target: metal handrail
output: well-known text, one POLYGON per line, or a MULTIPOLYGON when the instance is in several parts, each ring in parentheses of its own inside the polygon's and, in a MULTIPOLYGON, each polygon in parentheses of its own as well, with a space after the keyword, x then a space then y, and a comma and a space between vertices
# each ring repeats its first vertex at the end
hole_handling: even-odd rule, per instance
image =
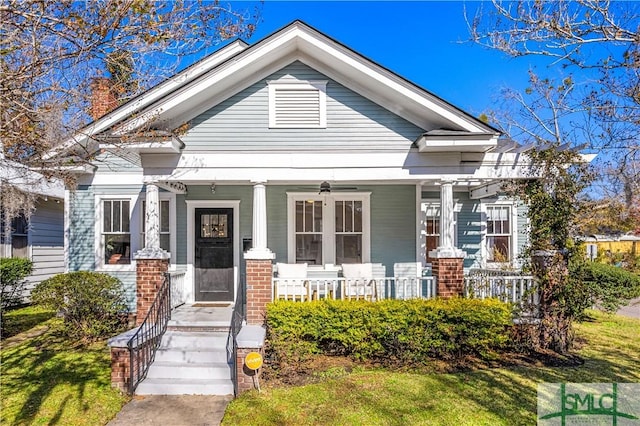
POLYGON ((163 281, 145 318, 138 328, 135 334, 128 340, 127 345, 130 356, 130 385, 129 390, 132 395, 138 385, 146 376, 147 372, 155 357, 156 352, 160 344, 163 334, 165 333, 170 316, 171 307, 170 286, 171 276, 166 271, 163 275, 163 281))
POLYGON ((245 281, 244 275, 241 275, 237 286, 236 297, 231 320, 231 326, 229 332, 227 347, 229 362, 232 366, 232 378, 234 386, 234 394, 238 396, 237 368, 236 364, 237 356, 237 349, 236 338, 246 319, 245 281))

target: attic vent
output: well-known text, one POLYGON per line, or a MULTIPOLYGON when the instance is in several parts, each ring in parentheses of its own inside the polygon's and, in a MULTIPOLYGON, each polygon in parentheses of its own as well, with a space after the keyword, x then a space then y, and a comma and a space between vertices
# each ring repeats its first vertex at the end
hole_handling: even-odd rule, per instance
POLYGON ((269 128, 326 128, 326 81, 273 81, 269 83, 269 128))

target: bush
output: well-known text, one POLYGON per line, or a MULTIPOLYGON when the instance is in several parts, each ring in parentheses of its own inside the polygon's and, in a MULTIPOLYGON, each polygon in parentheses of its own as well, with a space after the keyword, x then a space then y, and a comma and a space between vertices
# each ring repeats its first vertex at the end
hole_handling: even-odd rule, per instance
POLYGON ((31 274, 33 268, 33 264, 29 259, 23 258, 0 258, 0 308, 2 313, 8 308, 19 305, 23 303, 23 293, 25 285, 25 278, 31 274))
POLYGON ((592 307, 594 304, 608 312, 615 312, 622 306, 626 305, 633 298, 640 297, 640 275, 629 272, 619 267, 606 264, 591 262, 584 262, 572 268, 572 273, 576 279, 582 281, 582 285, 574 284, 576 291, 580 291, 586 294, 584 308, 592 307))
POLYGON ((505 347, 508 339, 508 330, 512 322, 510 306, 496 300, 442 299, 428 300, 386 300, 378 302, 324 300, 307 303, 280 301, 267 305, 267 326, 270 355, 275 363, 283 366, 302 363, 313 354, 342 355, 357 359, 388 363, 417 363, 429 358, 457 358, 469 355, 487 357, 505 347))
POLYGON ((40 283, 32 292, 32 301, 43 306, 57 311, 63 318, 64 330, 69 337, 90 341, 107 337, 116 334, 126 326, 127 310, 122 283, 116 278, 106 274, 91 272, 72 272, 57 275, 40 283))

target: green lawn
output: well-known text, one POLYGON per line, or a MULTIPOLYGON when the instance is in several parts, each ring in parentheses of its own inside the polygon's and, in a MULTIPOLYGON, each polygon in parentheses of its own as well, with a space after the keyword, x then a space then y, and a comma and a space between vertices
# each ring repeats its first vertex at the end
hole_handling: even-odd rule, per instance
POLYGON ((4 319, 6 328, 9 332, 2 342, 1 356, 0 387, 1 412, 0 425, 47 425, 51 424, 72 425, 103 425, 116 415, 128 398, 110 387, 110 353, 105 343, 101 342, 86 346, 75 346, 55 332, 56 318, 52 318, 52 313, 36 308, 26 308, 9 312, 4 319))
POLYGON ((450 374, 418 374, 378 371, 364 371, 306 386, 283 388, 263 388, 262 393, 252 391, 233 401, 227 410, 223 425, 292 425, 311 424, 396 425, 419 424, 446 425, 536 425, 536 398, 537 384, 543 382, 640 382, 640 321, 622 317, 593 313, 594 321, 576 324, 576 333, 581 346, 579 353, 586 361, 578 367, 555 367, 529 366, 486 369, 450 374))

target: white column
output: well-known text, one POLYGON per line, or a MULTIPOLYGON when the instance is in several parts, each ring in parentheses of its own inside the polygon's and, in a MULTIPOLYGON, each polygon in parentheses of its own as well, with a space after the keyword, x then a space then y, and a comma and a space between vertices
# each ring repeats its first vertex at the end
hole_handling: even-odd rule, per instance
POLYGON ((159 197, 159 190, 158 185, 146 183, 145 213, 145 248, 136 253, 136 259, 168 259, 171 255, 160 247, 160 220, 159 197))
POLYGON ((146 224, 145 229, 145 246, 150 249, 160 249, 160 223, 159 200, 159 190, 157 185, 151 184, 146 184, 145 220, 146 224))
POLYGON ((267 248, 267 221, 266 192, 265 181, 255 181, 253 189, 253 210, 252 247, 245 255, 245 259, 274 259, 274 253, 267 248))
POLYGON ((441 185, 440 204, 440 243, 437 249, 431 252, 429 256, 440 258, 454 258, 465 257, 467 254, 454 246, 455 236, 454 207, 453 190, 453 181, 442 181, 441 185))

